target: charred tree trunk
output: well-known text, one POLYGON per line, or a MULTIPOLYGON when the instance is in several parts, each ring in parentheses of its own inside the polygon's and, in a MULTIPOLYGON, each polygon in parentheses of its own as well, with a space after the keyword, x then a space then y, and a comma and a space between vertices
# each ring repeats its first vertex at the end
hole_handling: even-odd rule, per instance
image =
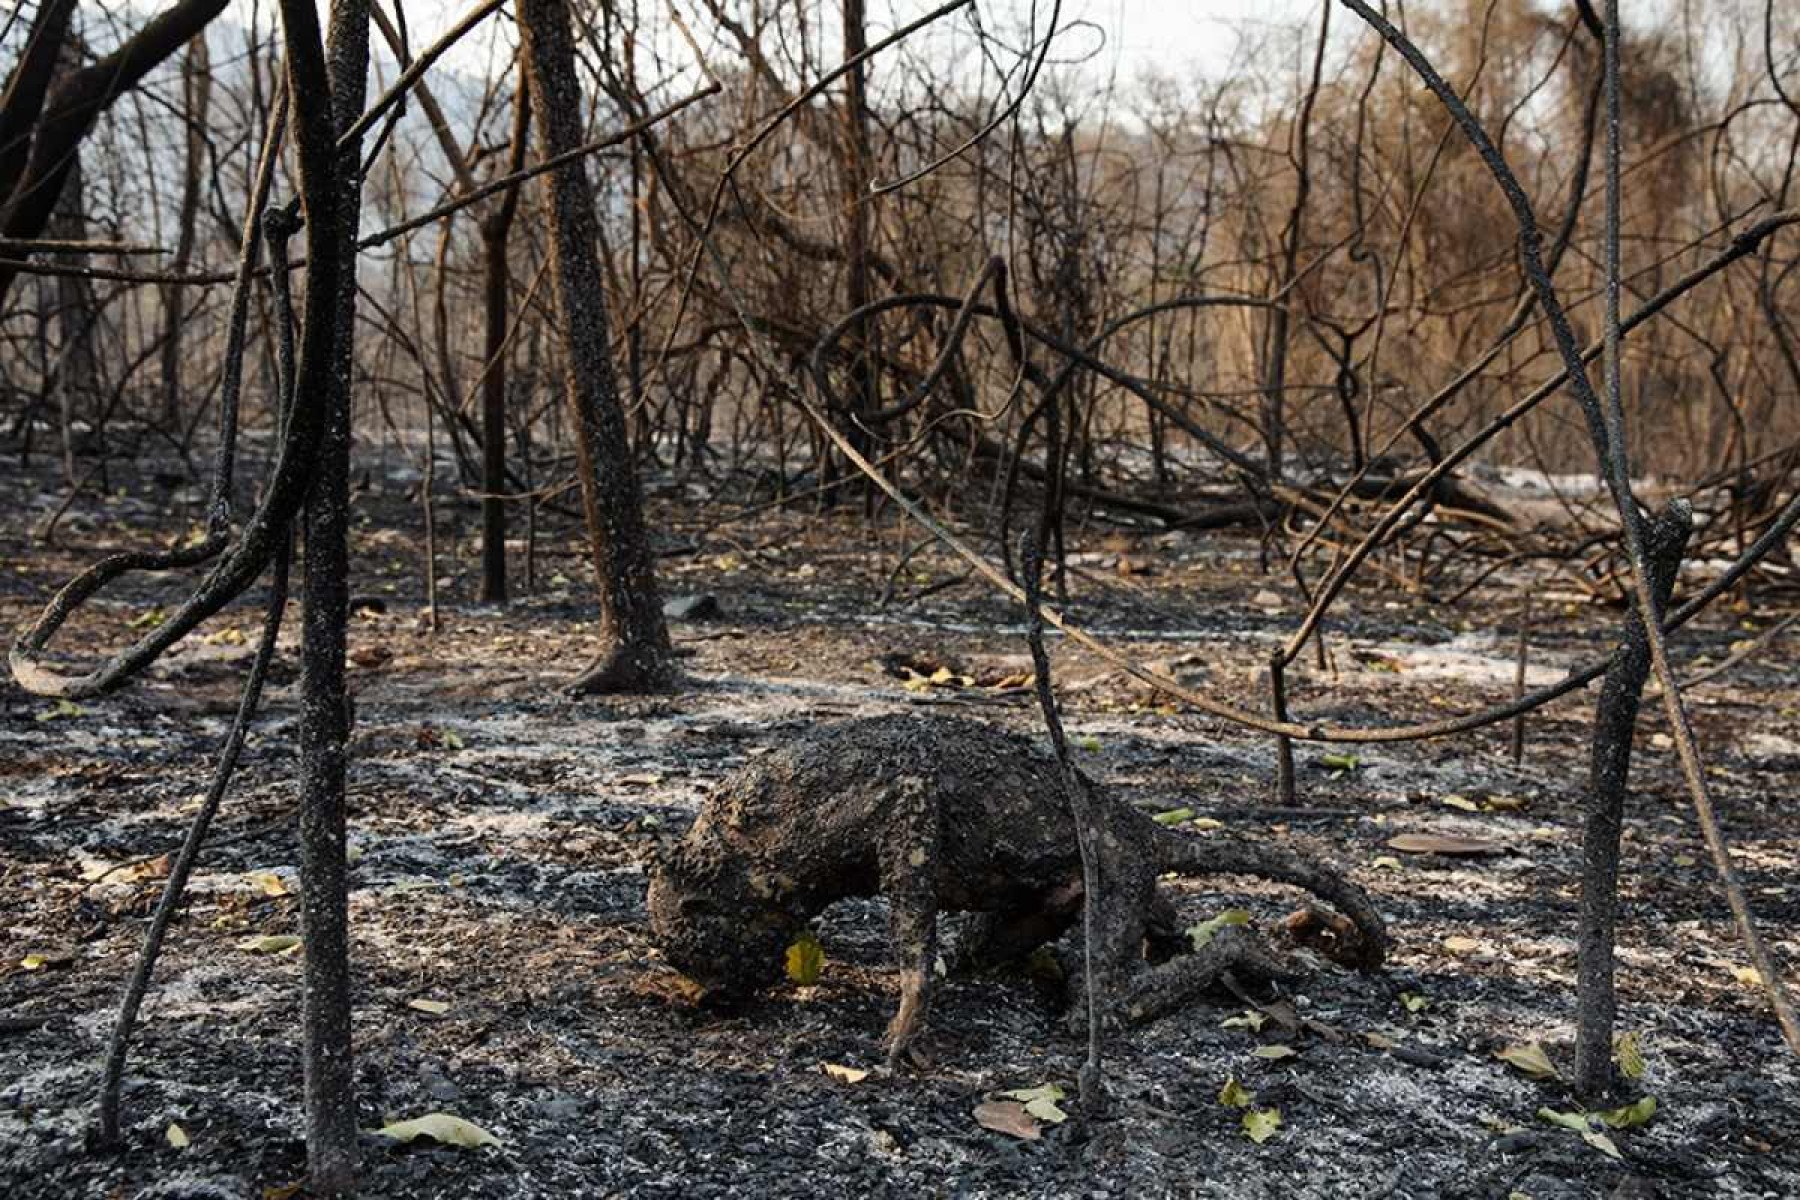
MULTIPOLYGON (((61 370, 57 389, 63 438, 64 470, 72 488, 80 477, 74 462, 79 452, 94 454, 103 462, 99 364, 94 350, 93 329, 99 310, 91 281, 70 273, 52 280, 55 297, 54 316, 59 338, 61 370), (76 423, 85 409, 91 419, 89 444, 82 446, 76 423)), ((48 228, 53 237, 76 243, 87 240, 85 182, 78 149, 72 156, 48 228)), ((68 256, 66 266, 83 266, 79 256, 68 256)))
POLYGON ((300 837, 304 963, 304 1060, 309 1192, 326 1195, 347 1191, 354 1181, 356 1137, 351 1027, 346 829, 346 770, 352 718, 344 675, 348 606, 348 492, 356 244, 360 198, 359 139, 340 148, 337 138, 356 120, 364 105, 368 59, 369 0, 332 0, 328 49, 321 46, 313 0, 283 0, 289 82, 306 217, 307 287, 303 338, 296 389, 297 403, 321 405, 321 433, 304 515, 305 561, 301 690, 300 837))
MULTIPOLYGON (((1323 6, 1318 40, 1315 47, 1310 81, 1290 141, 1290 159, 1295 170, 1293 202, 1281 235, 1281 272, 1278 283, 1284 292, 1295 284, 1299 257, 1304 240, 1304 226, 1311 185, 1310 152, 1311 121, 1321 87, 1323 60, 1329 36, 1331 5, 1323 6)), ((1283 473, 1286 447, 1286 378, 1291 338, 1290 306, 1296 302, 1294 297, 1286 294, 1271 311, 1267 337, 1267 357, 1262 411, 1263 435, 1268 455, 1267 476, 1270 481, 1279 481, 1283 473)))
MULTIPOLYGON (((505 470, 508 302, 509 285, 508 240, 518 207, 519 188, 510 187, 480 225, 483 242, 485 334, 482 394, 482 572, 479 598, 482 603, 505 604, 508 599, 506 556, 505 470)), ((528 78, 523 62, 515 102, 511 149, 505 170, 510 175, 523 168, 529 136, 530 105, 528 78)))
POLYGON ((47 0, 37 8, 20 57, 0 98, 0 213, 4 213, 25 172, 30 156, 31 134, 43 110, 76 7, 76 0, 47 0))
MULTIPOLYGON (((19 241, 35 239, 44 231, 82 140, 111 103, 194 37, 224 9, 227 0, 177 0, 112 53, 90 65, 64 75, 35 106, 40 65, 33 53, 27 53, 9 84, 0 118, 0 130, 9 135, 0 139, 0 185, 12 179, 12 186, 0 192, 0 237, 19 241), (28 152, 11 132, 15 124, 30 131, 28 152), (22 166, 14 165, 20 153, 26 157, 22 166)), ((51 60, 66 35, 68 16, 51 11, 46 32, 61 30, 51 60)), ((17 274, 17 268, 0 265, 0 301, 4 300, 17 274)))
MULTIPOLYGON (((194 254, 202 183, 206 167, 206 130, 209 113, 212 82, 209 54, 204 33, 191 41, 183 72, 186 129, 184 174, 177 218, 177 247, 169 268, 172 275, 187 274, 194 254)), ((165 424, 171 431, 179 427, 180 409, 183 306, 181 285, 164 284, 162 290, 164 328, 160 368, 165 424)))
MULTIPOLYGON (((543 177, 549 217, 551 272, 565 355, 565 386, 574 432, 588 534, 596 574, 600 616, 599 658, 570 686, 578 694, 647 690, 667 684, 673 675, 673 656, 659 601, 652 554, 610 347, 605 286, 597 255, 598 223, 584 162, 579 159, 543 177)), ((546 156, 560 155, 580 145, 583 107, 575 65, 566 0, 520 0, 519 14, 531 79, 531 96, 546 156)))
MULTIPOLYGON (((845 209, 845 306, 853 312, 871 301, 870 242, 870 209, 867 203, 871 155, 865 64, 856 61, 845 76, 845 142, 842 160, 842 186, 845 209)), ((881 409, 871 344, 873 321, 859 320, 850 331, 849 437, 860 452, 869 453, 869 437, 865 427, 866 416, 881 409)), ((865 0, 843 0, 843 49, 845 61, 855 60, 867 50, 865 0)), ((859 484, 853 491, 872 503, 874 494, 859 484)), ((852 468, 848 477, 861 479, 852 468)))
MULTIPOLYGON (((1601 1097, 1611 1085, 1612 1034, 1616 1009, 1614 973, 1620 843, 1632 745, 1642 692, 1652 666, 1644 622, 1635 610, 1626 619, 1623 637, 1605 678, 1596 713, 1585 819, 1578 943, 1576 1091, 1585 1098, 1601 1097)), ((1650 581, 1659 609, 1668 604, 1684 547, 1692 529, 1691 507, 1676 500, 1647 525, 1645 549, 1651 576, 1650 581)))

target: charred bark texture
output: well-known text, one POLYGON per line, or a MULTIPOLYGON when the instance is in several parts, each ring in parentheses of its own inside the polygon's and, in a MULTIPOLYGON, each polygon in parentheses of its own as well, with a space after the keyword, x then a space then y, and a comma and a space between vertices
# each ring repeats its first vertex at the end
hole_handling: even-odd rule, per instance
MULTIPOLYGON (((212 85, 212 71, 206 39, 202 33, 191 41, 183 71, 187 131, 184 143, 184 171, 177 220, 177 247, 169 268, 174 276, 187 274, 195 253, 202 184, 206 173, 207 135, 212 85)), ((164 328, 160 367, 164 406, 164 424, 172 431, 179 427, 181 399, 181 367, 184 317, 181 285, 164 284, 162 290, 164 328)))
MULTIPOLYGON (((570 687, 577 694, 643 691, 667 685, 673 674, 673 657, 655 582, 654 565, 610 345, 605 283, 597 255, 599 227, 584 162, 577 159, 543 177, 551 243, 551 270, 565 358, 565 386, 575 438, 589 540, 596 576, 600 615, 599 657, 570 687)), ((531 96, 546 156, 565 154, 581 144, 583 103, 577 77, 566 0, 520 0, 519 13, 531 78, 531 96)))
POLYGON ((322 46, 312 0, 283 0, 290 91, 306 221, 307 293, 296 390, 297 404, 319 406, 321 431, 306 503, 301 675, 300 850, 303 937, 305 1113, 309 1192, 326 1196, 346 1191, 354 1184, 356 1135, 351 1027, 345 786, 351 716, 344 674, 348 599, 348 491, 356 244, 360 195, 359 139, 340 147, 339 137, 362 113, 368 62, 368 0, 332 0, 329 47, 322 46))
MULTIPOLYGON (((508 597, 505 542, 506 516, 503 494, 507 489, 505 461, 509 267, 508 240, 518 207, 520 190, 510 187, 481 224, 484 272, 483 297, 485 320, 484 371, 482 386, 482 572, 479 598, 483 603, 506 604, 508 597)), ((513 175, 523 168, 529 137, 530 108, 528 78, 521 63, 520 83, 516 93, 511 148, 504 173, 513 175)))
MULTIPOLYGON (((1634 609, 1626 619, 1622 639, 1605 677, 1595 716, 1583 841, 1583 868, 1578 941, 1576 1092, 1595 1099, 1607 1091, 1612 1083, 1612 1035, 1616 1011, 1614 968, 1622 820, 1634 734, 1643 689, 1651 669, 1650 651, 1642 618, 1634 609)), ((1673 501, 1646 528, 1646 548, 1658 613, 1669 602, 1682 553, 1692 529, 1692 512, 1686 501, 1673 501)))
MULTIPOLYGON (((40 48, 34 40, 10 81, 0 117, 0 185, 12 184, 0 192, 0 237, 21 242, 37 238, 45 229, 82 140, 115 99, 137 85, 144 75, 176 52, 224 10, 227 0, 179 0, 153 19, 115 51, 91 65, 66 74, 42 95, 40 48), (19 145, 28 137, 28 151, 19 145), (22 153, 23 166, 14 165, 22 153)), ((57 12, 65 5, 52 3, 42 14, 44 36, 58 35, 48 52, 52 71, 68 25, 69 14, 57 12)), ((4 300, 17 274, 17 268, 0 265, 0 301, 4 300)), ((40 30, 34 21, 34 39, 40 30)))
POLYGON ((76 7, 76 0, 47 0, 37 9, 22 53, 0 98, 0 213, 17 189, 31 155, 32 132, 43 110, 76 7))

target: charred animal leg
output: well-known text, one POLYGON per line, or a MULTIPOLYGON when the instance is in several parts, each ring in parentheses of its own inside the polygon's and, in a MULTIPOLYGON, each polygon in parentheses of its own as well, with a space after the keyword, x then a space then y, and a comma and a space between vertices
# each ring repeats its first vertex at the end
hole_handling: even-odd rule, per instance
POLYGON ((891 799, 893 825, 880 850, 881 889, 889 897, 893 938, 900 962, 901 1002, 885 1036, 889 1065, 898 1065, 921 1030, 927 1015, 937 953, 937 876, 940 845, 938 812, 935 800, 921 780, 908 778, 900 780, 891 799))
POLYGON ((1103 829, 1096 831, 1101 901, 1093 915, 1094 945, 1090 949, 1078 938, 1074 953, 1063 960, 1070 979, 1068 1025, 1072 1033, 1085 1029, 1088 1021, 1087 988, 1098 986, 1103 1020, 1110 1023, 1123 1015, 1118 1004, 1132 976, 1142 969, 1146 937, 1157 887, 1156 864, 1103 829), (1089 966, 1100 978, 1089 979, 1089 966))
POLYGON ((1159 850, 1164 869, 1183 875, 1246 875, 1297 886, 1331 905, 1355 926, 1354 945, 1346 946, 1345 964, 1366 971, 1376 970, 1385 959, 1387 947, 1385 924, 1366 893, 1343 875, 1306 857, 1271 847, 1250 844, 1231 839, 1189 837, 1159 828, 1159 850))
POLYGON ((1299 974, 1294 967, 1273 953, 1252 931, 1242 926, 1228 926, 1220 929, 1202 949, 1138 972, 1122 990, 1122 1016, 1132 1024, 1150 1020, 1186 1004, 1218 984, 1221 975, 1228 971, 1266 979, 1293 979, 1299 974))
POLYGON ((1026 907, 978 914, 971 920, 956 941, 951 967, 954 973, 991 969, 1026 957, 1035 950, 1056 941, 1081 914, 1081 890, 1078 883, 1044 892, 1034 903, 1026 907))

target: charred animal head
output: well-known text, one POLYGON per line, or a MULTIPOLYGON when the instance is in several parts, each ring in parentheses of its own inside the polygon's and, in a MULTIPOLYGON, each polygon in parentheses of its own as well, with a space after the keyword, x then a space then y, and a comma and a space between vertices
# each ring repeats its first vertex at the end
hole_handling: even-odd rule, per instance
POLYGON ((806 923, 781 905, 767 900, 758 904, 754 891, 717 868, 693 862, 691 856, 678 851, 662 858, 653 869, 646 900, 653 934, 671 966, 705 989, 709 999, 738 999, 776 982, 783 974, 785 951, 806 923))

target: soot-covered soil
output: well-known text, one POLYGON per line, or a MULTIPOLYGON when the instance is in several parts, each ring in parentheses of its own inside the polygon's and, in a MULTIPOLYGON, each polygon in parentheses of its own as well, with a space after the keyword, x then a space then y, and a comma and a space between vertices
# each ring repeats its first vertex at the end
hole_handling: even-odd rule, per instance
MULTIPOLYGON (((405 1197, 940 1195, 1310 1197, 1794 1196, 1800 1193, 1800 1073, 1751 985, 1655 711, 1644 719, 1628 830, 1621 1024, 1642 1040, 1655 1119, 1611 1136, 1620 1160, 1535 1113, 1576 1107, 1557 1084, 1532 1081, 1493 1055, 1532 1039, 1566 1060, 1572 1006, 1579 791, 1590 693, 1532 719, 1523 764, 1512 764, 1503 730, 1408 746, 1300 748, 1300 805, 1272 806, 1273 747, 1216 721, 1177 711, 1103 663, 1059 647, 1058 684, 1085 768, 1136 803, 1303 849, 1338 863, 1377 897, 1396 943, 1388 970, 1365 978, 1327 966, 1261 1014, 1229 994, 1112 1041, 1106 1067, 1114 1103, 1100 1121, 1044 1124, 1036 1141, 985 1130, 971 1114, 998 1091, 1072 1082, 1084 1047, 1066 1034, 1044 981, 1024 975, 952 980, 938 992, 923 1068, 882 1072, 878 1040, 897 996, 879 902, 842 906, 823 921, 824 973, 733 1013, 700 1009, 646 938, 641 855, 650 840, 682 829, 714 780, 821 720, 931 705, 1033 731, 1019 618, 931 552, 898 563, 917 535, 802 512, 732 519, 671 485, 655 500, 670 595, 716 595, 722 615, 674 624, 689 680, 665 697, 570 701, 556 691, 586 654, 581 561, 565 528, 546 533, 537 593, 503 613, 463 605, 475 576, 462 510, 443 514, 442 629, 422 630, 414 515, 377 489, 362 500, 357 589, 385 611, 361 611, 351 633, 356 712, 351 818, 360 1126, 443 1111, 479 1124, 502 1144, 475 1152, 366 1139, 362 1195, 405 1197), (1386 843, 1404 832, 1492 841, 1497 852, 1468 858, 1398 852, 1386 843), (1219 1093, 1232 1077, 1282 1121, 1257 1145, 1219 1093)), ((284 1196, 301 1176, 297 958, 239 948, 254 938, 297 932, 294 647, 285 635, 272 689, 157 976, 130 1063, 123 1154, 84 1148, 101 1049, 149 908, 226 730, 258 621, 253 595, 116 697, 63 709, 0 684, 0 1192, 8 1196, 284 1196)), ((1077 617, 1199 688, 1258 704, 1250 676, 1298 614, 1292 589, 1255 572, 1255 546, 1226 537, 1104 535, 1087 530, 1072 582, 1077 617)), ((1323 671, 1308 654, 1293 691, 1300 712, 1345 723, 1429 719, 1493 702, 1509 690, 1516 587, 1485 591, 1451 611, 1384 581, 1352 596, 1323 671)), ((1694 713, 1747 889, 1781 955, 1798 953, 1800 684, 1780 640, 1747 665, 1693 691, 1694 713)), ((33 536, 58 499, 28 475, 0 484, 0 616, 10 631, 95 549, 175 532, 155 483, 70 508, 53 549, 33 536)), ((1602 648, 1610 610, 1554 596, 1538 602, 1532 682, 1549 681, 1602 648)), ((82 650, 121 642, 172 586, 132 581, 95 608, 65 642, 82 650)), ((1264 923, 1288 910, 1291 893, 1220 879, 1183 895, 1194 922, 1241 904, 1264 923)), ((1683 661, 1718 660, 1776 615, 1721 611, 1681 638, 1683 661)))

